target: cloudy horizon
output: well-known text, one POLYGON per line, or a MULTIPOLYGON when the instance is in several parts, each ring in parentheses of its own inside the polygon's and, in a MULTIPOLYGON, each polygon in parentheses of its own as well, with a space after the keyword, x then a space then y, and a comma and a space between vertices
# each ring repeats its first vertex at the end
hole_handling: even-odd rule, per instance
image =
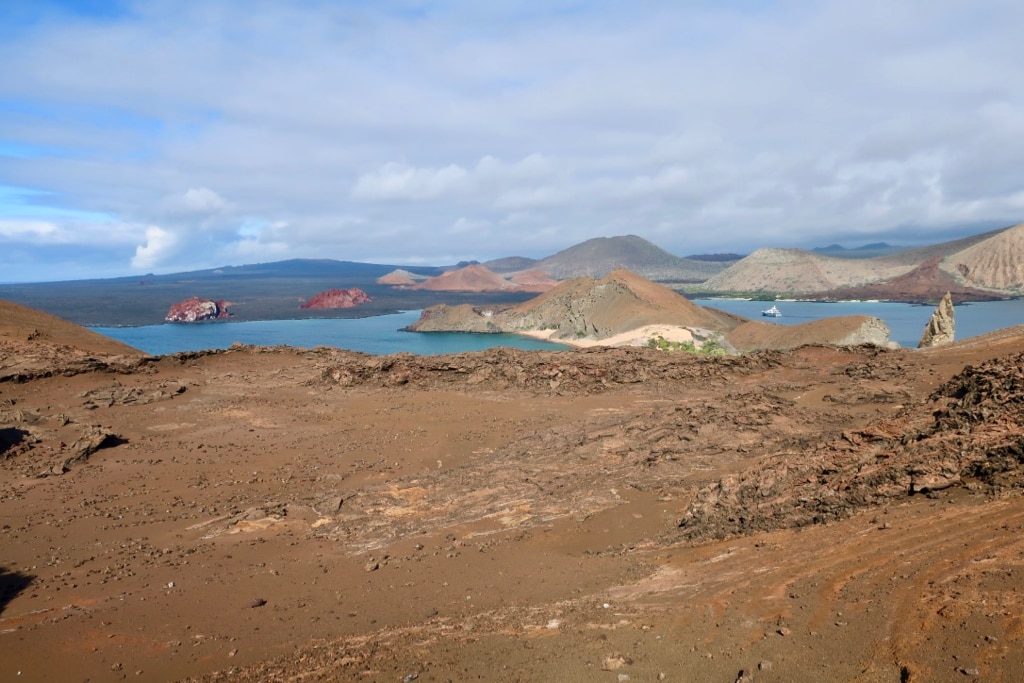
POLYGON ((331 1, 12 0, 0 14, 0 282, 43 281, 169 272, 307 257, 408 265, 438 265, 511 256, 543 257, 594 237, 636 234, 677 255, 884 241, 909 246, 946 240, 1024 221, 1024 43, 1024 4, 1002 1, 746 0, 731 3, 574 1, 473 3, 466 0, 331 1))

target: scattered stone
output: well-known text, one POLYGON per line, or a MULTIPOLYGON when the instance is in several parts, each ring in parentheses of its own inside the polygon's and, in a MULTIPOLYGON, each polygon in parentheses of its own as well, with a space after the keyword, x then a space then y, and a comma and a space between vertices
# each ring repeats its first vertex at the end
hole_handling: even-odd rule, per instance
POLYGON ((247 607, 252 608, 256 608, 261 607, 267 604, 267 600, 260 598, 256 598, 248 603, 247 607))
POLYGON ((786 627, 781 627, 775 632, 781 636, 788 636, 792 634, 792 630, 786 627))
POLYGON ((960 671, 963 675, 970 676, 979 676, 981 671, 977 668, 961 668, 960 671))
POLYGON ((372 572, 378 570, 381 564, 372 558, 364 564, 364 571, 368 572, 372 572))
POLYGON ((605 657, 602 663, 602 670, 607 671, 613 671, 632 664, 633 660, 630 658, 620 654, 614 654, 605 657))
POLYGON ((772 669, 772 662, 768 660, 763 660, 758 663, 758 671, 768 671, 772 669))
POLYGON ((752 674, 747 672, 744 670, 740 670, 736 679, 734 683, 753 683, 754 679, 752 674))

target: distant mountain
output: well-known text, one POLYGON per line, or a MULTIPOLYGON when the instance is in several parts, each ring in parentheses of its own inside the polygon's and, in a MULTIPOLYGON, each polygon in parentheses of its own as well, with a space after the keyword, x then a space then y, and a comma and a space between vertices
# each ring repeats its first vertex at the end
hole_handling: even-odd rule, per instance
POLYGON ((911 265, 884 263, 870 259, 847 259, 821 255, 800 249, 767 249, 760 249, 704 282, 700 287, 711 292, 752 292, 761 291, 792 294, 805 294, 864 284, 898 276, 912 269, 911 265))
POLYGON ((818 247, 811 249, 813 253, 841 258, 871 258, 888 255, 903 250, 904 247, 890 245, 884 242, 880 242, 863 245, 855 248, 845 248, 838 244, 833 244, 826 247, 818 247))
POLYGON ((872 298, 905 301, 935 301, 951 290, 958 300, 992 298, 1024 293, 1024 224, 953 241, 895 252, 886 256, 854 259, 833 257, 799 249, 761 249, 704 282, 702 288, 712 292, 747 292, 762 291, 815 297, 872 298))
MULTIPOLYGON (((148 275, 141 278, 131 278, 153 281, 191 279, 258 278, 276 277, 289 278, 336 277, 380 277, 397 268, 398 266, 327 259, 292 259, 283 261, 234 266, 226 266, 217 268, 164 275, 148 275)), ((435 276, 443 272, 443 268, 406 266, 403 268, 418 275, 435 276)))
POLYGON ((485 261, 483 264, 491 270, 500 274, 506 274, 527 271, 535 268, 537 260, 531 258, 515 256, 485 261))
POLYGON ((557 283, 540 271, 528 271, 510 279, 505 278, 480 264, 474 264, 459 269, 450 271, 418 283, 408 288, 415 290, 466 292, 494 292, 513 291, 540 292, 549 289, 557 283))
POLYGON ((405 269, 397 269, 387 274, 376 279, 376 284, 400 286, 410 286, 428 278, 426 276, 411 272, 405 269))
POLYGON ((594 238, 568 248, 533 264, 532 268, 540 270, 559 280, 583 276, 602 277, 617 269, 626 269, 650 280, 682 282, 699 282, 724 269, 728 263, 694 260, 675 256, 640 237, 633 235, 594 238))
POLYGON ((720 253, 716 254, 708 254, 688 255, 682 258, 697 261, 703 261, 721 263, 730 263, 738 261, 745 257, 744 255, 732 253, 720 253))

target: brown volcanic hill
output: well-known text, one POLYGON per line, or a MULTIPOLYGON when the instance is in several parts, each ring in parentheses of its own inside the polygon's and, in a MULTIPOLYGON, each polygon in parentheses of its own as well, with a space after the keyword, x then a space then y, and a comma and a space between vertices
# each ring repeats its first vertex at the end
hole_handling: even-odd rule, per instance
POLYGON ((629 235, 604 238, 595 238, 573 246, 537 262, 531 266, 562 280, 570 278, 585 276, 600 278, 617 269, 626 269, 643 277, 653 280, 685 282, 700 282, 725 269, 729 262, 700 261, 674 256, 639 236, 629 235))
POLYGON ((414 285, 411 289, 437 291, 462 291, 477 292, 515 290, 516 286, 483 265, 474 264, 455 270, 449 271, 414 285))
POLYGON ((976 243, 944 259, 940 266, 943 270, 953 273, 968 285, 1017 293, 1024 292, 1024 223, 1000 231, 985 240, 976 243))
POLYGON ((812 298, 861 299, 873 299, 917 303, 932 302, 941 297, 943 292, 949 292, 956 302, 990 300, 996 297, 993 292, 963 285, 953 276, 940 268, 941 256, 936 256, 909 272, 885 282, 874 283, 853 287, 841 288, 815 294, 812 298))
POLYGON ((327 309, 350 308, 369 302, 371 298, 362 290, 357 288, 349 289, 333 289, 318 293, 299 307, 303 309, 327 309))
POLYGON ((698 306, 676 292, 625 270, 617 270, 601 280, 585 277, 564 282, 535 298, 521 304, 504 308, 477 308, 467 305, 451 307, 443 306, 426 309, 421 319, 408 328, 412 331, 522 332, 551 330, 553 339, 603 339, 650 325, 664 324, 724 332, 736 327, 744 319, 717 310, 698 306))
POLYGON ((767 248, 758 250, 703 283, 702 290, 723 292, 741 292, 762 291, 804 294, 815 292, 825 292, 842 287, 858 286, 898 276, 912 269, 912 265, 895 264, 878 259, 848 259, 818 255, 805 250, 767 248))
POLYGON ((84 352, 107 355, 143 355, 141 351, 115 340, 46 313, 11 302, 0 300, 0 340, 38 345, 43 344, 71 347, 84 352))
MULTIPOLYGON (((120 371, 139 362, 146 354, 134 348, 57 317, 7 301, 0 300, 0 383, 8 381, 25 381, 32 378, 50 376, 59 374, 69 376, 97 370, 120 371)), ((4 416, 0 410, 0 421, 4 416)), ((0 449, 3 440, 0 436, 0 449)))

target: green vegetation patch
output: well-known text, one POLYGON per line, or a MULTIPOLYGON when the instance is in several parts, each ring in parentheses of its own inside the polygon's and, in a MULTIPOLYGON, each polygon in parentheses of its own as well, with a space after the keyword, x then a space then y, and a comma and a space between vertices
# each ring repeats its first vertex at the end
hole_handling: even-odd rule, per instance
POLYGON ((680 342, 667 340, 661 335, 657 335, 648 339, 647 347, 665 352, 683 352, 701 355, 718 356, 722 356, 727 354, 727 350, 716 341, 712 340, 708 340, 702 343, 699 348, 693 341, 680 342))

